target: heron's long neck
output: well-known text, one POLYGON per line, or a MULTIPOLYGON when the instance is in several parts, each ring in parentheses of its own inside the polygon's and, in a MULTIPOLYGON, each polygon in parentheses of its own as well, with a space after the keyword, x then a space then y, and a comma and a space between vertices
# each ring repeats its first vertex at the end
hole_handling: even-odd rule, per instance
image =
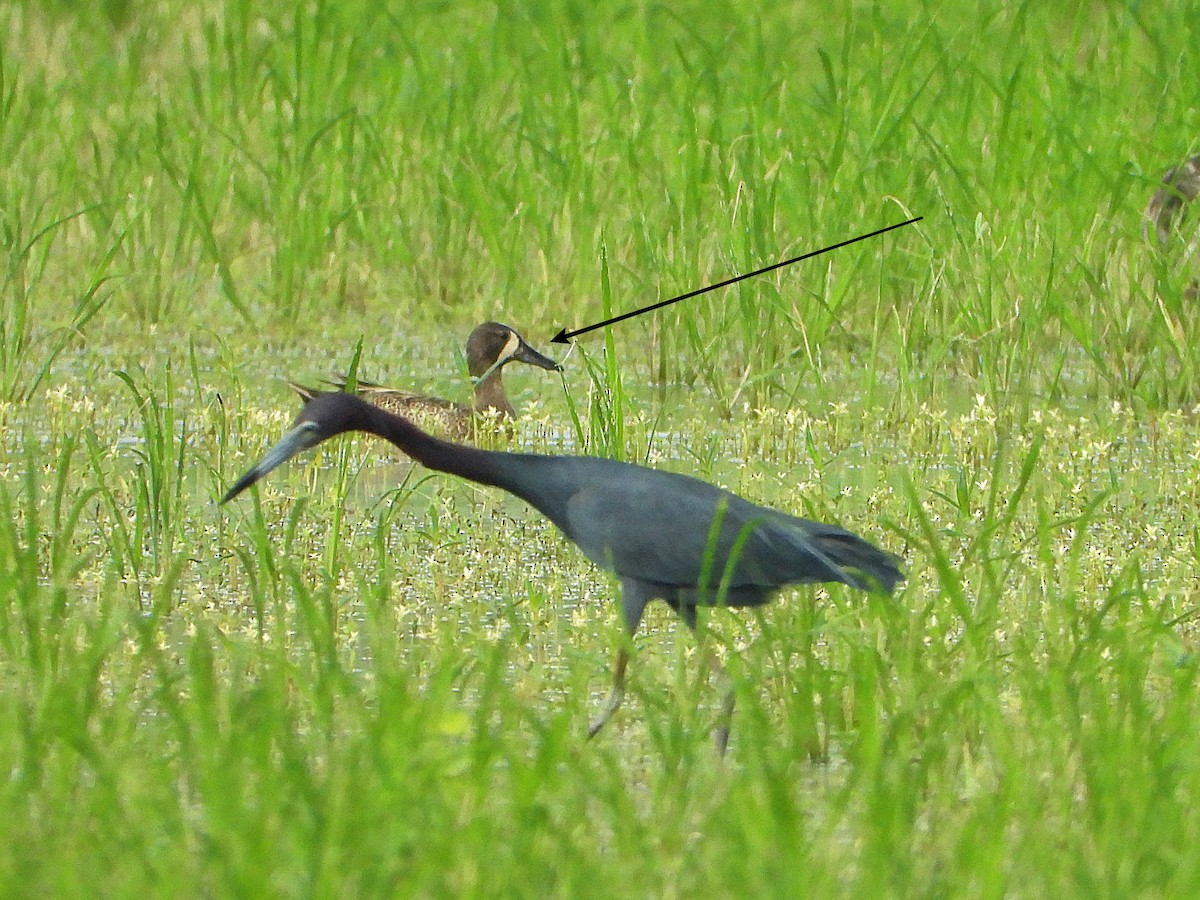
POLYGON ((364 430, 387 440, 427 468, 460 476, 479 483, 497 486, 499 473, 495 458, 501 454, 439 439, 423 431, 404 418, 371 406, 368 423, 364 430))

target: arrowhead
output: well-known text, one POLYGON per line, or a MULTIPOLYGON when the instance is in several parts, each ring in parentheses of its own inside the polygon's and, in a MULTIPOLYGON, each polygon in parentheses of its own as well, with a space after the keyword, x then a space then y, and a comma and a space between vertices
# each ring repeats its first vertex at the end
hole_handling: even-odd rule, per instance
POLYGON ((570 344, 567 334, 567 330, 565 328, 561 328, 559 332, 551 339, 552 343, 570 344))

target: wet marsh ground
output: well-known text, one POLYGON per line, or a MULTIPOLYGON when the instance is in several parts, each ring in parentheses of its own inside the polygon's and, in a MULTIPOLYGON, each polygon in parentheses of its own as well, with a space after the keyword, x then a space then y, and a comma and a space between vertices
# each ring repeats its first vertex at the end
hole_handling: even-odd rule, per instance
POLYGON ((1165 168, 1196 152, 1198 7, 1188 2, 1151 17, 1139 6, 970 3, 780 9, 549 4, 545 7, 232 3, 12 4, 1 11, 0 276, 0 888, 12 896, 1192 895, 1200 881, 1200 658, 1197 654, 1200 350, 1188 272, 1142 239, 1141 211, 1165 168), (661 605, 647 613, 626 706, 594 742, 582 738, 606 691, 618 630, 614 584, 518 500, 415 468, 363 438, 328 444, 224 508, 216 500, 285 430, 298 404, 280 378, 311 380, 345 368, 362 337, 364 378, 465 400, 461 342, 474 323, 499 318, 552 356, 549 336, 913 216, 920 224, 594 334, 569 356, 564 376, 521 368, 507 379, 521 417, 514 446, 537 452, 609 454, 706 478, 764 504, 841 524, 904 556, 909 582, 890 600, 835 587, 791 590, 760 612, 716 611, 704 618, 704 651, 661 605), (709 736, 720 694, 699 663, 702 651, 723 655, 739 700, 728 759, 717 760, 709 736))

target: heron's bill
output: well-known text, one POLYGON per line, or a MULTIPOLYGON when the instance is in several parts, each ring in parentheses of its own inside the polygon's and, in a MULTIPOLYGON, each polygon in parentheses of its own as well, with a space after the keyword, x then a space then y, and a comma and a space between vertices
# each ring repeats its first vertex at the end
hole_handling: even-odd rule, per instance
POLYGON ((322 440, 316 422, 306 421, 293 428, 252 468, 241 477, 229 490, 220 501, 223 504, 233 499, 261 478, 280 465, 299 453, 314 446, 322 440))

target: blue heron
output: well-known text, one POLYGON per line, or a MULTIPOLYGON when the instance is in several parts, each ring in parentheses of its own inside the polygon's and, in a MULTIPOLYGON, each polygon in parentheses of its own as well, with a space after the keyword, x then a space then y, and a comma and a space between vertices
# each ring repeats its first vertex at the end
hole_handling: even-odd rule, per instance
MULTIPOLYGON (((621 606, 627 638, 618 651, 609 698, 587 733, 593 738, 622 703, 631 640, 651 599, 662 599, 695 631, 698 606, 759 606, 787 585, 825 582, 846 584, 862 590, 892 593, 903 578, 895 557, 849 531, 763 507, 698 479, 603 458, 509 453, 460 445, 429 435, 404 418, 382 410, 351 394, 322 392, 295 386, 308 399, 291 430, 224 495, 226 503, 292 456, 336 435, 357 430, 381 437, 427 467, 511 492, 543 514, 595 564, 614 573, 621 584, 621 606)), ((731 688, 725 697, 715 737, 719 753, 725 752, 735 699, 731 688)))

